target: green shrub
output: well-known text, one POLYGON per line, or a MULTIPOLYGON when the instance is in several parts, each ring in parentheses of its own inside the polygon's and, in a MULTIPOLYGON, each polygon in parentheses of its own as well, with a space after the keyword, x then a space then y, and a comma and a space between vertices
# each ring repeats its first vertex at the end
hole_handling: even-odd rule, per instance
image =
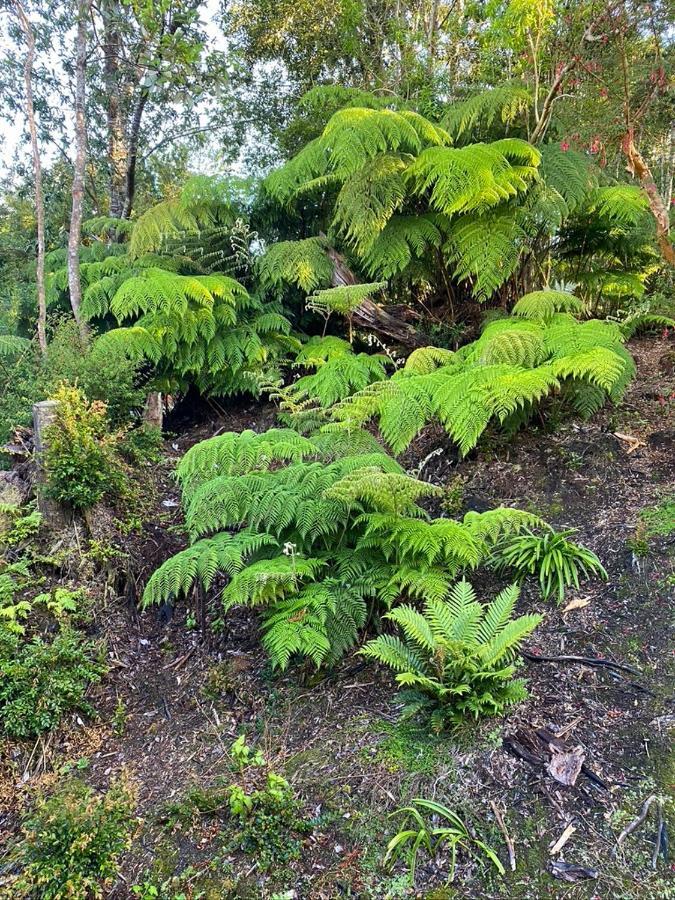
POLYGON ((124 476, 120 461, 115 451, 119 440, 118 436, 109 434, 105 403, 98 401, 88 402, 79 389, 62 385, 55 393, 53 397, 58 403, 55 422, 47 428, 44 458, 48 492, 54 499, 78 509, 93 507, 106 494, 113 495, 121 490, 124 483, 124 476))
POLYGON ((18 739, 34 738, 39 734, 56 727, 64 714, 76 711, 83 714, 93 714, 93 709, 85 698, 88 686, 100 680, 105 671, 105 666, 97 657, 94 645, 83 640, 77 632, 64 628, 49 644, 37 636, 26 642, 5 625, 0 625, 0 730, 8 737, 18 739))
POLYGON ((449 723, 459 723, 465 718, 499 714, 508 706, 526 698, 524 681, 514 678, 517 652, 522 640, 532 632, 543 618, 539 615, 527 615, 513 619, 512 614, 519 591, 515 585, 505 589, 485 608, 477 601, 472 586, 463 579, 442 599, 426 599, 423 613, 410 605, 400 605, 386 616, 399 626, 404 639, 388 634, 382 635, 366 644, 360 653, 393 668, 398 684, 405 688, 406 715, 429 712, 432 727, 438 733, 449 723))
POLYGON ((79 388, 89 402, 101 401, 106 404, 107 417, 112 425, 121 425, 129 421, 138 410, 142 409, 147 391, 143 390, 139 362, 130 358, 123 348, 115 346, 104 348, 98 345, 96 341, 83 341, 76 323, 69 319, 59 324, 52 335, 43 367, 42 381, 44 386, 44 396, 48 395, 62 383, 79 388))
POLYGON ((39 897, 43 900, 60 900, 67 897, 73 900, 87 900, 104 896, 104 889, 118 873, 120 856, 130 845, 134 824, 133 811, 135 797, 124 782, 115 782, 105 794, 98 794, 81 781, 74 779, 61 786, 50 798, 40 800, 23 826, 24 838, 18 852, 24 868, 15 888, 24 896, 39 897))
POLYGON ((249 747, 242 733, 232 745, 230 750, 235 767, 239 770, 242 783, 229 785, 225 792, 230 815, 237 828, 236 836, 229 846, 235 846, 256 858, 262 870, 299 858, 300 844, 299 835, 311 831, 311 825, 302 815, 302 809, 288 781, 269 769, 261 751, 249 747), (249 786, 251 782, 259 782, 262 776, 258 771, 262 767, 265 781, 254 789, 249 786))
POLYGON ((607 574, 596 555, 585 547, 568 540, 569 536, 574 533, 573 529, 557 532, 551 529, 546 531, 541 535, 536 535, 529 531, 516 535, 507 536, 495 547, 495 558, 497 565, 521 576, 534 575, 538 577, 542 597, 546 599, 555 594, 559 603, 563 601, 565 589, 573 586, 579 589, 579 577, 580 571, 586 579, 595 574, 606 580, 607 574))
POLYGON ((163 436, 160 428, 142 425, 127 432, 120 443, 120 451, 131 464, 138 465, 145 463, 158 463, 162 458, 163 436))
POLYGON ((268 771, 264 787, 249 793, 243 788, 237 785, 230 786, 228 799, 232 817, 237 827, 237 834, 232 844, 255 858, 261 869, 265 870, 299 858, 301 841, 298 836, 311 830, 311 824, 303 818, 301 806, 295 797, 292 788, 284 778, 268 771))

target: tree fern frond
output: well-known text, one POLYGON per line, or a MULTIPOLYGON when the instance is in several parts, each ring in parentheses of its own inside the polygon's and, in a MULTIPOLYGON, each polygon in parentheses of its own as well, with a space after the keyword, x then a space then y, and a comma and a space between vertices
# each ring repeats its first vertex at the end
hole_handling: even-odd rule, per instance
POLYGON ((568 213, 573 212, 582 205, 592 190, 597 186, 597 180, 591 170, 587 158, 582 154, 572 150, 563 150, 559 144, 547 144, 540 148, 541 156, 541 174, 546 184, 556 190, 563 199, 568 213))
POLYGON ((478 130, 488 131, 496 120, 505 125, 513 122, 530 107, 532 100, 530 92, 520 84, 506 83, 497 87, 475 94, 463 101, 452 103, 443 115, 442 121, 447 130, 456 139, 470 135, 478 130))
POLYGON ((443 241, 443 217, 433 213, 417 215, 392 215, 379 233, 367 247, 359 249, 359 255, 367 272, 373 277, 390 278, 404 273, 413 261, 424 259, 431 251, 440 247, 443 241))
POLYGON ((520 298, 514 306, 512 314, 529 320, 545 322, 550 322, 556 313, 565 312, 582 312, 583 304, 580 299, 569 293, 552 290, 541 290, 529 293, 520 298))
POLYGON ((274 546, 277 542, 272 536, 262 533, 243 532, 235 535, 224 532, 211 537, 201 540, 170 558, 152 574, 145 588, 142 601, 144 606, 171 600, 187 594, 196 582, 200 582, 206 590, 210 588, 217 573, 222 572, 231 577, 243 568, 245 561, 263 548, 274 546))
POLYGON ((285 285, 295 285, 306 293, 318 289, 327 287, 330 283, 333 272, 333 264, 325 252, 326 242, 321 238, 309 238, 301 241, 285 241, 272 244, 258 261, 257 272, 262 284, 274 287, 285 285))
POLYGON ((451 226, 443 249, 445 257, 458 279, 470 283, 474 296, 479 300, 487 299, 510 278, 517 268, 527 238, 514 213, 505 211, 499 214, 481 215, 465 215, 457 219, 451 226))
POLYGON ((225 610, 238 606, 265 606, 297 592, 303 581, 315 578, 320 571, 325 568, 326 563, 321 559, 299 557, 295 556, 279 556, 252 563, 235 574, 221 594, 225 610))

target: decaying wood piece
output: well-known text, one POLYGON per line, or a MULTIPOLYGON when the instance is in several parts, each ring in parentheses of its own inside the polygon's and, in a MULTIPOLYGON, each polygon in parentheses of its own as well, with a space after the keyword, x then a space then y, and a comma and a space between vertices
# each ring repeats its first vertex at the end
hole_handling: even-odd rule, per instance
POLYGON ((577 829, 572 823, 569 823, 555 843, 550 848, 549 853, 552 857, 562 850, 577 829))
POLYGON ((562 750, 551 743, 549 747, 551 754, 547 769, 554 779, 560 783, 566 785, 574 785, 581 771, 585 758, 585 750, 579 745, 575 747, 570 751, 562 750))
MULTIPOLYGON (((553 756, 557 754, 563 756, 570 753, 560 738, 547 729, 543 728, 520 728, 514 733, 503 740, 503 748, 516 757, 536 767, 544 766, 552 776, 556 777, 550 769, 553 756)), ((580 762, 578 774, 582 774, 591 782, 604 790, 608 790, 609 786, 584 763, 583 758, 579 761, 577 752, 573 751, 575 758, 575 763, 580 762)), ((562 766, 555 770, 559 774, 564 770, 568 775, 574 770, 569 766, 565 767, 565 760, 559 760, 558 764, 562 762, 562 766)), ((568 784, 560 778, 555 778, 561 783, 568 784)))
MULTIPOLYGON (((369 298, 365 298, 351 316, 356 325, 379 333, 407 347, 416 348, 427 345, 427 341, 405 320, 392 314, 369 298)), ((359 280, 349 267, 341 254, 334 249, 329 247, 325 250, 333 265, 332 286, 341 287, 357 284, 359 280)))
POLYGON ((553 876, 560 879, 571 883, 583 880, 594 880, 598 878, 600 873, 597 869, 588 868, 572 863, 568 863, 564 860, 550 861, 548 868, 553 876))

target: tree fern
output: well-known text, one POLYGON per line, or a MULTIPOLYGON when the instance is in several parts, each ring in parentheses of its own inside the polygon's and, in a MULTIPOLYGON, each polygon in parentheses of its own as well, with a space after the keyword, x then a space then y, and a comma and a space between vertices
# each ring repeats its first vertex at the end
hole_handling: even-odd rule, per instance
POLYGON ((135 221, 129 244, 129 252, 132 258, 140 257, 148 253, 157 251, 174 241, 188 236, 231 227, 241 211, 244 185, 233 180, 196 176, 188 180, 177 197, 166 200, 152 207, 135 221))
POLYGON ((120 323, 131 322, 128 326, 112 330, 98 339, 104 345, 115 345, 135 356, 148 358, 157 368, 158 386, 174 390, 194 382, 203 392, 226 394, 241 391, 258 392, 257 376, 277 357, 299 345, 289 334, 291 325, 275 304, 265 304, 248 294, 239 282, 225 275, 183 275, 153 266, 122 280, 110 302, 110 311, 120 323))
POLYGON ((633 185, 622 184, 613 186, 597 188, 590 197, 589 208, 603 220, 619 225, 627 226, 635 225, 645 218, 648 212, 649 205, 647 196, 641 189, 633 185))
POLYGON ((518 649, 523 640, 537 627, 542 616, 530 615, 513 619, 512 614, 518 594, 516 585, 505 589, 485 609, 477 600, 469 582, 461 581, 453 587, 445 598, 425 601, 423 613, 408 604, 400 605, 385 616, 398 626, 402 637, 383 635, 367 643, 360 653, 394 669, 398 684, 411 690, 412 709, 430 712, 437 727, 472 717, 497 714, 525 696, 523 681, 514 678, 518 649))

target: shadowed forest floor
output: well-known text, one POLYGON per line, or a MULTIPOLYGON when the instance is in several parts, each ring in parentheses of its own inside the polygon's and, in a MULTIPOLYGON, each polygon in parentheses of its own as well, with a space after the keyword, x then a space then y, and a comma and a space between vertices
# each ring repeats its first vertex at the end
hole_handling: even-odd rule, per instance
MULTIPOLYGON (((46 746, 19 748, 3 747, 0 828, 7 835, 17 826, 12 795, 25 770, 31 773, 19 794, 70 764, 97 787, 124 771, 138 790, 139 829, 111 897, 133 897, 132 886, 174 880, 161 897, 322 898, 375 897, 675 897, 670 860, 651 865, 657 822, 650 818, 616 851, 616 838, 651 793, 672 797, 675 782, 672 615, 675 586, 675 384, 672 343, 651 339, 631 343, 639 371, 620 408, 604 410, 587 423, 562 423, 554 432, 531 429, 507 443, 484 441, 478 451, 460 463, 449 451, 445 432, 428 428, 404 456, 409 470, 450 489, 457 515, 502 504, 531 510, 558 527, 579 529, 575 539, 595 551, 608 571, 609 581, 590 580, 566 596, 564 606, 542 601, 534 584, 525 584, 517 609, 545 613, 545 620, 527 646, 530 655, 603 658, 638 672, 566 661, 525 663, 530 698, 508 716, 466 725, 455 734, 436 737, 398 720, 391 675, 352 653, 329 675, 291 668, 282 678, 272 672, 258 643, 255 614, 237 611, 219 628, 199 629, 198 612, 179 605, 170 617, 153 610, 138 614, 112 577, 93 575, 98 597, 92 633, 106 639, 111 673, 90 695, 100 717, 95 722, 68 721, 46 746), (291 782, 312 824, 297 859, 263 873, 255 856, 230 851, 225 810, 194 799, 194 786, 205 792, 231 777, 230 745, 243 730, 275 770, 291 782), (449 859, 421 860, 413 889, 401 865, 387 871, 382 864, 387 842, 396 829, 386 815, 417 795, 435 799, 462 813, 497 851, 508 870, 504 879, 483 863, 461 856, 453 885, 447 885, 449 859), (584 747, 587 771, 570 787, 554 781, 536 750, 536 728, 562 735, 566 747, 584 747), (550 874, 550 863, 561 859, 595 872, 591 879, 568 883, 550 874), (516 869, 512 873, 494 807, 500 812, 515 849, 516 869), (559 854, 548 852, 570 823, 576 829, 559 854)), ((139 591, 156 565, 184 545, 176 485, 170 477, 176 461, 189 445, 218 431, 269 427, 273 409, 249 404, 168 438, 164 460, 154 471, 134 532, 119 541, 128 555, 124 563, 139 591)), ((483 600, 498 586, 482 574, 472 580, 483 600)), ((219 616, 216 591, 208 601, 211 624, 219 616)), ((672 805, 666 805, 668 832, 675 839, 672 805)), ((93 527, 109 533, 110 523, 99 519, 93 527)))

